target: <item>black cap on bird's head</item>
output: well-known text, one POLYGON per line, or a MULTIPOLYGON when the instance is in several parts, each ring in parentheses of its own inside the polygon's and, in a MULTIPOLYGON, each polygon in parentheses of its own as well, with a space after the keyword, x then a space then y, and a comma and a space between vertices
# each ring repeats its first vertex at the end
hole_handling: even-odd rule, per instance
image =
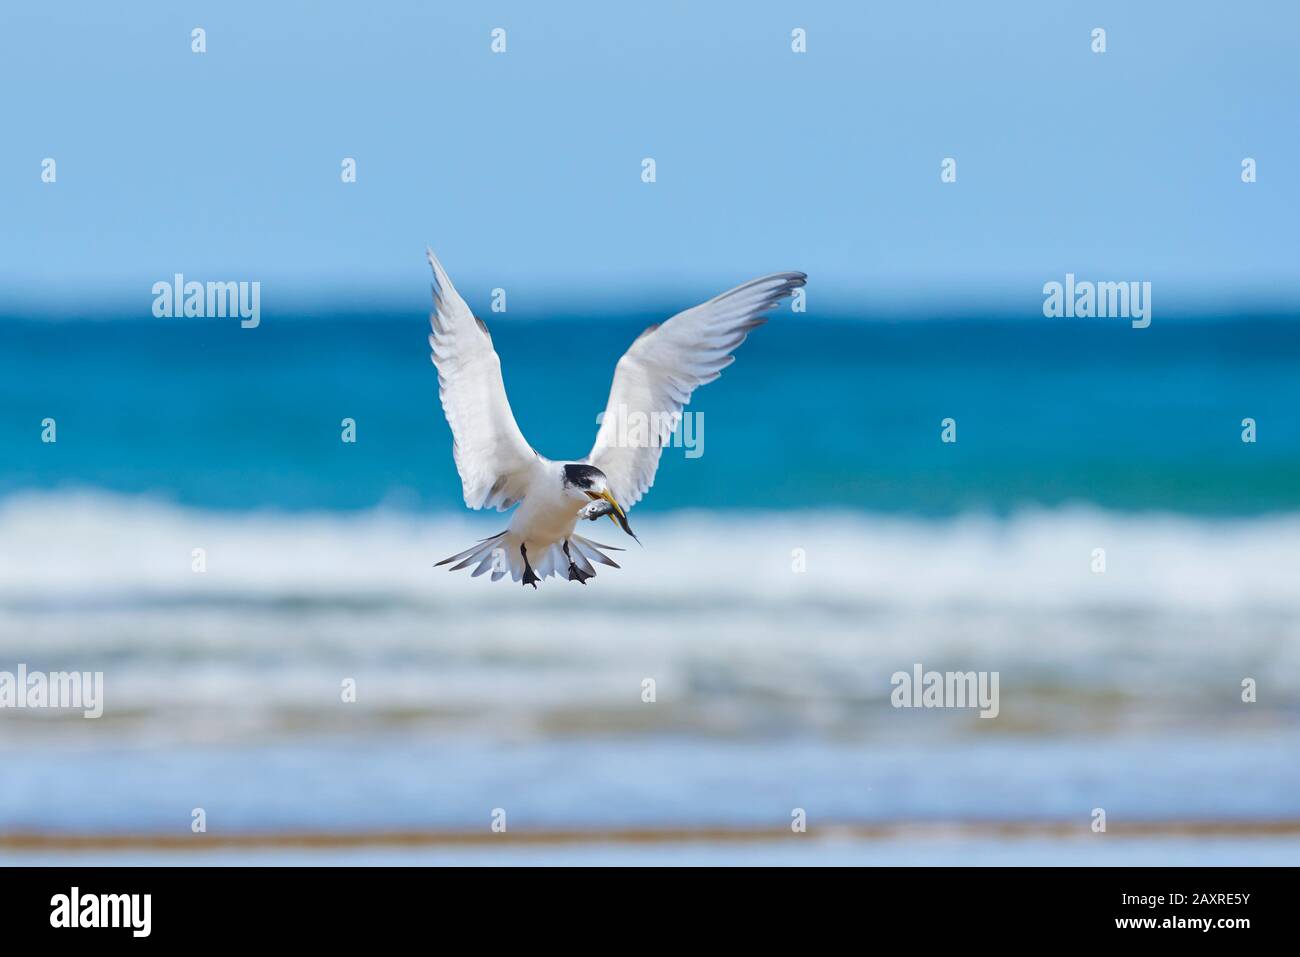
POLYGON ((609 517, 627 534, 635 539, 638 538, 631 529, 624 510, 609 491, 607 477, 599 468, 585 463, 570 463, 563 466, 565 485, 580 490, 593 500, 603 500, 613 507, 609 517))
POLYGON ((586 491, 592 490, 596 485, 605 485, 607 481, 605 474, 598 468, 589 464, 579 463, 570 463, 563 466, 565 484, 586 491))

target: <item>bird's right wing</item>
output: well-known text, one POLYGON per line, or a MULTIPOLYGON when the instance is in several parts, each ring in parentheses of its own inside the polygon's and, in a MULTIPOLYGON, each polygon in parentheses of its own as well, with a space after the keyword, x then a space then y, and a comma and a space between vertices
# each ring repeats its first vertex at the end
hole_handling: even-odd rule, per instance
POLYGON ((431 248, 426 254, 433 271, 434 311, 431 315, 430 355, 437 369, 441 403, 453 436, 453 457, 462 481, 465 504, 472 509, 495 507, 499 512, 513 506, 523 497, 540 459, 524 438, 515 421, 506 395, 499 361, 486 326, 474 316, 453 285, 431 248))
POLYGON ((637 503, 653 484, 662 449, 679 424, 682 406, 689 402, 694 389, 718 378, 722 370, 734 360, 733 351, 745 340, 749 331, 765 322, 764 313, 806 282, 806 274, 788 271, 757 278, 645 330, 618 361, 607 405, 588 462, 605 472, 611 493, 625 509, 637 503))

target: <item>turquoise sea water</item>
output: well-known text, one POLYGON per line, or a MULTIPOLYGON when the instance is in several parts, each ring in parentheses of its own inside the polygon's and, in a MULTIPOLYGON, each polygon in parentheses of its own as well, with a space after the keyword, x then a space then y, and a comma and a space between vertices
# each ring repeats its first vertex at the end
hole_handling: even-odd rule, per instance
MULTIPOLYGON (((819 320, 785 312, 751 337, 720 381, 697 392, 690 409, 703 415, 701 455, 670 449, 642 512, 681 508, 775 510, 830 507, 928 516, 1084 501, 1104 508, 1232 516, 1300 509, 1300 327, 1295 319, 1166 320, 1141 331, 1115 320, 949 321, 819 320), (939 442, 942 419, 957 421, 957 443, 939 442), (1258 422, 1258 443, 1241 442, 1242 418, 1258 422)), ((420 315, 268 318, 256 330, 223 320, 0 322, 0 495, 21 489, 90 486, 130 495, 149 493, 186 505, 223 509, 354 510, 387 503, 413 509, 456 509, 461 501, 420 315), (46 416, 58 422, 57 446, 38 441, 46 416), (344 417, 357 421, 357 444, 339 441, 344 417)), ((664 317, 650 314, 612 319, 500 320, 491 323, 516 418, 533 446, 551 458, 581 458, 589 449, 617 358, 643 326, 664 317)))

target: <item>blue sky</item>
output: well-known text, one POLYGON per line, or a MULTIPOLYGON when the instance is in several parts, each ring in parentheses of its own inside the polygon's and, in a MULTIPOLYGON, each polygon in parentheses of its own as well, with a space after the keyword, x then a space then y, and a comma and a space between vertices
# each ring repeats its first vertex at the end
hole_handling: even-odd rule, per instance
POLYGON ((0 160, 0 288, 11 302, 70 303, 144 300, 152 283, 182 271, 188 278, 262 280, 265 298, 426 302, 425 243, 433 244, 472 303, 482 306, 492 285, 508 288, 514 304, 576 298, 611 301, 665 289, 706 296, 766 270, 797 268, 811 273, 810 306, 996 298, 1036 310, 1042 283, 1072 271, 1084 278, 1153 280, 1161 304, 1223 301, 1300 302, 1300 124, 1296 120, 1300 10, 1295 3, 1118 2, 892 3, 421 3, 92 2, 8 5, 0 41, 0 81, 9 92, 0 160), (357 158, 358 183, 340 183, 342 157, 357 158), (940 184, 940 161, 957 158, 958 182, 940 184), (40 183, 42 158, 58 160, 58 183, 40 183), (791 28, 807 29, 808 53, 790 52, 791 28), (206 28, 208 52, 190 53, 190 30, 206 28), (1242 184, 1240 161, 1255 157, 1260 181, 1242 184), (506 28, 508 52, 492 55, 489 32, 506 28), (1107 29, 1107 53, 1090 52, 1090 30, 1107 29), (656 159, 658 182, 641 183, 641 158, 656 159))

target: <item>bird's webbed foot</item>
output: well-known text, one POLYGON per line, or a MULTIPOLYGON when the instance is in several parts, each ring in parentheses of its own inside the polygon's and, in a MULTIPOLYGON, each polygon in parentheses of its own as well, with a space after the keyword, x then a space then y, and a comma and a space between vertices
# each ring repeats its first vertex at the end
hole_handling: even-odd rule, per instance
POLYGON ((568 575, 568 581, 577 581, 585 585, 586 581, 594 576, 593 574, 582 570, 573 560, 570 551, 567 540, 562 546, 565 556, 569 558, 568 575))
POLYGON ((535 574, 528 559, 525 545, 521 544, 520 551, 524 561, 524 572, 521 583, 525 586, 532 585, 536 591, 537 584, 540 580, 535 574))

